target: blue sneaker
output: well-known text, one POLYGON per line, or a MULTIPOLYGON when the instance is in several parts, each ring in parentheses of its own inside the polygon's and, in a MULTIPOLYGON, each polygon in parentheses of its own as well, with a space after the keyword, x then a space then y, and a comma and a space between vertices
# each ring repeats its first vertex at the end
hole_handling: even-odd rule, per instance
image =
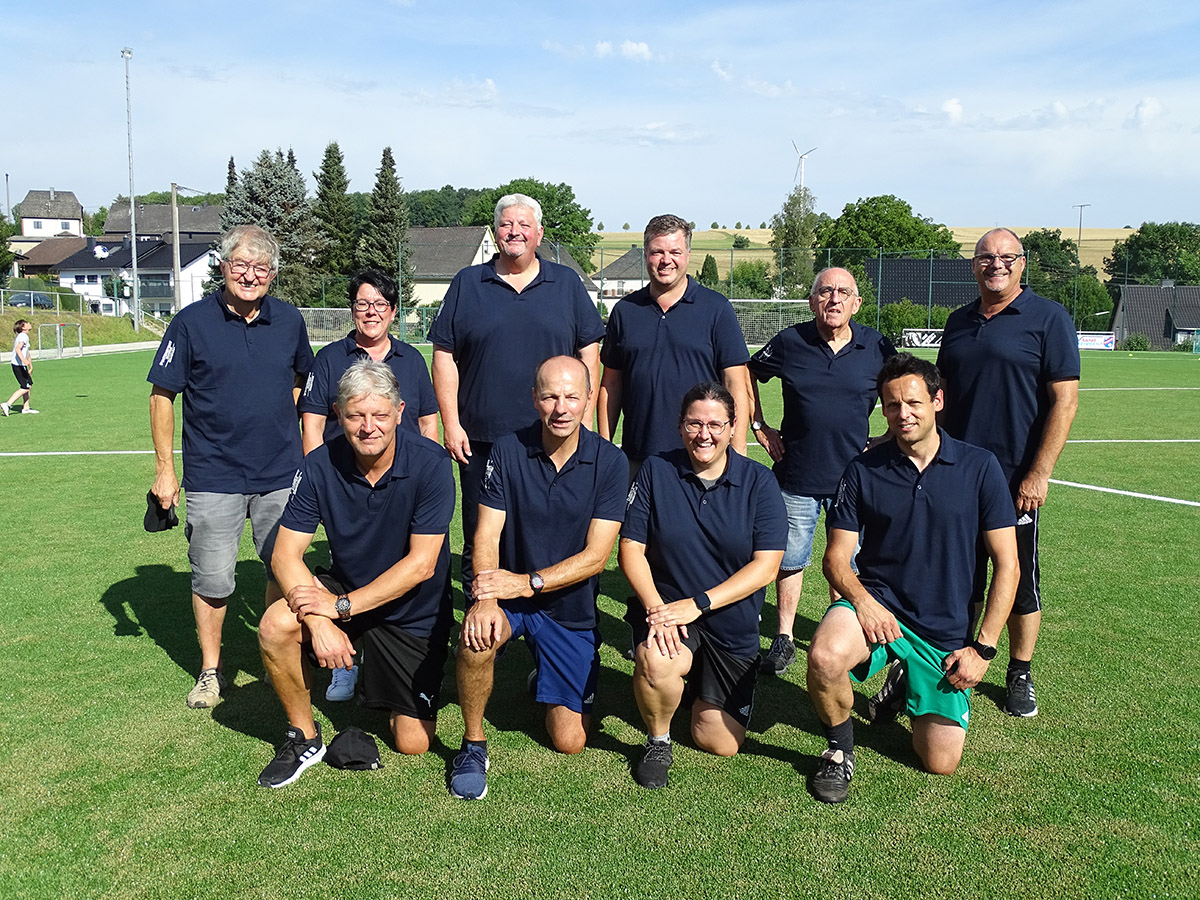
POLYGON ((455 756, 452 767, 449 789, 452 795, 458 799, 471 800, 483 799, 487 795, 486 772, 491 765, 485 748, 475 744, 470 744, 464 740, 460 753, 455 756))

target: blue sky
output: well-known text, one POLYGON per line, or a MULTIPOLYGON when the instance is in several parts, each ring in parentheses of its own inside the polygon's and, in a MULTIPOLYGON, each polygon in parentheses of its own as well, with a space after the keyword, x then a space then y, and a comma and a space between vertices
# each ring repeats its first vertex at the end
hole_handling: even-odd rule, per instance
POLYGON ((830 215, 861 197, 891 192, 910 202, 918 213, 947 224, 1075 227, 1078 203, 1086 203, 1085 228, 1200 218, 1200 6, 1159 0, 972 4, 942 2, 600 3, 495 3, 404 0, 177 4, 132 2, 117 4, 41 3, 3 12, 0 39, 7 65, 8 113, 0 158, 15 203, 30 189, 72 189, 89 209, 128 191, 124 67, 119 50, 130 46, 136 189, 167 190, 171 181, 202 191, 223 191, 228 157, 244 168, 263 148, 292 147, 310 183, 330 139, 342 146, 353 190, 370 191, 383 145, 392 146, 405 189, 493 186, 523 175, 573 185, 578 199, 611 231, 669 210, 704 225, 768 220, 794 184, 796 150, 817 147, 806 163, 806 184, 830 215))

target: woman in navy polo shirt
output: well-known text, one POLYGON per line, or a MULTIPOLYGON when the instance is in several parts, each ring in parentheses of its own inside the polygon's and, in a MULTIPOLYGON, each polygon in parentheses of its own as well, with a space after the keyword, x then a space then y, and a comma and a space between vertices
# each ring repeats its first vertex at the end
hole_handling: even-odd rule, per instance
POLYGON ((698 748, 727 757, 738 753, 750 718, 759 656, 759 615, 767 586, 776 576, 787 541, 787 518, 778 484, 768 468, 729 449, 735 423, 733 396, 718 382, 693 386, 683 398, 678 426, 685 447, 646 460, 631 489, 619 550, 619 562, 641 605, 632 604, 628 616, 635 638, 634 694, 649 733, 644 755, 633 771, 636 782, 647 788, 665 787, 672 759, 670 721, 682 701, 691 708, 691 733, 698 748))

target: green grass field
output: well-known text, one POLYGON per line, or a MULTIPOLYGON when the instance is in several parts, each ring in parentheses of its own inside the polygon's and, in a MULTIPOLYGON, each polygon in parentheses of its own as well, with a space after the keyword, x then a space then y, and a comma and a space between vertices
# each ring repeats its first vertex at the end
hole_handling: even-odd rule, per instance
MULTIPOLYGON (((450 798, 444 780, 462 731, 450 672, 434 750, 422 758, 401 758, 388 748, 383 714, 324 702, 322 678, 316 708, 327 734, 354 723, 379 736, 385 769, 359 774, 318 766, 289 788, 268 792, 254 783, 286 727, 281 709, 262 676, 255 635, 265 581, 246 535, 226 627, 227 700, 211 712, 184 707, 198 664, 182 529, 150 536, 140 526, 154 464, 148 450, 146 352, 38 363, 34 397, 42 415, 0 419, 0 453, 108 451, 94 455, 1 456, 3 565, 0 571, 0 830, 0 897, 423 898, 693 897, 718 898, 1196 897, 1200 859, 1200 615, 1197 611, 1200 508, 1052 485, 1042 539, 1046 612, 1036 665, 1040 717, 1019 721, 1001 714, 1004 649, 977 693, 964 761, 955 777, 932 777, 916 769, 906 724, 857 726, 858 763, 849 803, 832 809, 811 799, 805 786, 825 741, 804 690, 803 659, 782 678, 760 681, 750 737, 736 759, 713 759, 690 748, 683 715, 676 718, 676 760, 669 789, 650 793, 634 785, 628 767, 645 739, 630 689, 632 664, 622 658, 624 581, 613 565, 602 580, 602 672, 590 749, 570 759, 548 749, 538 712, 523 692, 529 653, 517 646, 500 662, 488 722, 492 763, 487 800, 469 804, 450 798)), ((1200 439, 1200 361, 1188 354, 1085 354, 1082 405, 1072 438, 1096 440, 1200 439)), ((1200 443, 1081 443, 1067 445, 1056 478, 1200 502, 1200 443)), ((798 636, 805 647, 825 604, 826 586, 815 568, 805 587, 798 636)), ((773 595, 764 613, 764 647, 774 631, 773 595)), ((772 422, 778 422, 778 387, 768 386, 772 422)))

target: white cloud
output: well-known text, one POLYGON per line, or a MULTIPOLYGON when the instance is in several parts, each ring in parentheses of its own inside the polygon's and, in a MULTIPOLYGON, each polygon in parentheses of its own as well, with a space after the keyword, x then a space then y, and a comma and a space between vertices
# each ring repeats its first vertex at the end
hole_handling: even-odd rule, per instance
POLYGON ((597 58, 605 58, 612 55, 613 49, 612 43, 608 41, 598 41, 595 46, 594 53, 597 58))
POLYGON ((1162 116, 1166 109, 1156 97, 1150 96, 1142 99, 1137 103, 1125 120, 1124 124, 1126 128, 1140 129, 1155 124, 1162 116))
POLYGON ((709 68, 723 81, 728 82, 732 80, 733 76, 731 72, 722 67, 719 60, 714 60, 709 68))
POLYGON ((621 46, 621 52, 623 56, 629 59, 648 61, 652 58, 651 52, 648 46, 645 42, 634 42, 626 39, 621 46))
POLYGON ((748 77, 744 79, 744 86, 751 92, 763 97, 774 98, 793 93, 794 89, 791 80, 786 81, 781 85, 748 77))
POLYGON ((951 122, 960 122, 963 117, 963 106, 961 102, 958 98, 950 98, 941 105, 941 109, 947 116, 951 122))

